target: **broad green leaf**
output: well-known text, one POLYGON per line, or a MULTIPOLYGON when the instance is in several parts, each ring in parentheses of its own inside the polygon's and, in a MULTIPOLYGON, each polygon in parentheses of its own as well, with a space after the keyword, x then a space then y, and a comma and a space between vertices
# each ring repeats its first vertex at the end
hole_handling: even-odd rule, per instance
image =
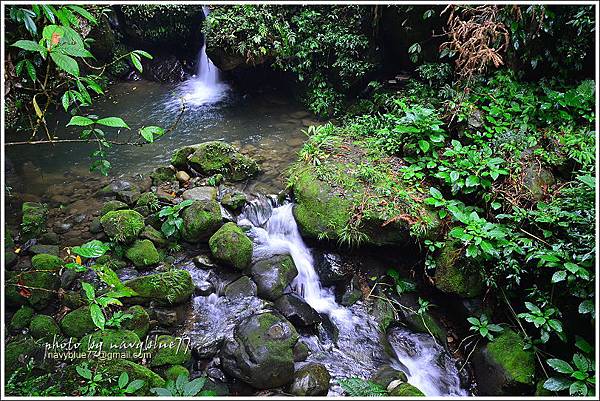
POLYGON ((164 129, 160 127, 156 126, 148 126, 140 129, 140 134, 148 143, 152 143, 155 139, 163 135, 164 133, 164 129))
POLYGON ((88 11, 83 8, 83 7, 75 5, 68 5, 69 8, 83 17, 94 24, 97 24, 97 21, 95 17, 88 11))
POLYGON ((104 330, 106 320, 104 315, 99 305, 94 303, 90 305, 90 314, 93 322, 96 326, 102 330, 104 330))
POLYGON ((193 380, 185 384, 183 388, 183 395, 186 396, 196 396, 201 390, 205 384, 206 380, 206 377, 201 377, 193 380))
POLYGON ((134 53, 141 55, 141 56, 149 59, 153 59, 153 56, 147 52, 142 50, 137 49, 139 50, 134 50, 134 53))
POLYGON ((143 68, 140 60, 140 56, 134 53, 131 53, 130 58, 135 68, 141 73, 143 72, 143 68))
POLYGON ((121 118, 117 117, 108 117, 97 120, 96 123, 98 124, 110 127, 121 128, 125 128, 129 129, 129 127, 121 118))
POLYGON ((48 25, 44 27, 42 33, 42 37, 52 45, 57 45, 62 37, 65 35, 64 28, 58 25, 48 25))
POLYGON ((150 391, 154 393, 158 396, 162 396, 171 397, 173 396, 173 393, 167 389, 163 388, 151 388, 150 391))
POLYGON ((421 150, 425 153, 430 149, 430 146, 429 142, 423 140, 419 140, 418 143, 419 146, 421 150))
POLYGON ((10 45, 12 46, 20 48, 24 50, 35 52, 39 52, 40 50, 45 49, 36 42, 28 40, 20 40, 10 45))
POLYGON ((455 171, 452 171, 450 174, 451 181, 454 183, 454 182, 458 181, 458 180, 460 177, 459 173, 455 171))
POLYGON ((568 362, 565 361, 560 359, 549 359, 545 362, 555 370, 560 373, 571 374, 573 371, 573 369, 568 362))
POLYGON ((76 57, 89 58, 93 58, 93 57, 92 53, 87 50, 76 45, 63 45, 55 49, 59 52, 68 56, 76 57))
POLYGON ((81 282, 81 285, 85 293, 88 300, 90 300, 90 301, 95 299, 95 291, 94 287, 90 284, 86 282, 81 282))
POLYGON ((585 184, 592 189, 595 189, 596 183, 596 181, 594 177, 587 175, 589 176, 577 176, 577 179, 585 184))
POLYGON ((479 185, 479 177, 473 175, 469 175, 471 176, 468 176, 465 182, 465 183, 467 187, 472 187, 477 185, 478 183, 479 185))
POLYGON ((594 314, 595 308, 594 302, 590 300, 583 300, 585 301, 581 302, 578 308, 579 313, 584 314, 590 314, 588 313, 594 314))
POLYGON ((551 280, 552 283, 557 283, 562 281, 566 279, 567 275, 567 272, 563 270, 561 270, 554 273, 551 280))
POLYGON ((71 57, 60 53, 55 52, 51 52, 50 55, 52 59, 56 64, 59 68, 73 76, 78 77, 79 75, 79 67, 77 61, 71 57))
POLYGON ((61 101, 63 107, 65 111, 68 111, 68 108, 70 104, 70 91, 66 91, 63 95, 61 101))
POLYGON ((130 383, 129 384, 125 390, 126 394, 130 394, 134 393, 140 389, 144 386, 145 382, 146 381, 139 379, 135 380, 130 383))
POLYGON ((89 369, 78 365, 77 367, 76 365, 76 370, 80 376, 88 380, 91 380, 92 377, 92 373, 89 369))
POLYGON ((67 125, 68 126, 88 126, 94 124, 94 120, 91 119, 86 117, 80 116, 73 116, 67 125))
POLYGON ((125 387, 129 381, 129 378, 127 372, 122 372, 118 380, 118 386, 121 388, 125 388, 125 387))
MULTIPOLYGON (((579 371, 583 372, 587 372, 590 368, 589 359, 584 356, 578 353, 573 356, 573 362, 579 371)), ((578 379, 581 380, 583 379, 578 379)))
POLYGON ((569 388, 569 394, 572 395, 577 395, 586 396, 588 392, 588 390, 587 386, 584 382, 580 381, 575 381, 577 382, 573 382, 569 388))
POLYGON ((572 381, 569 380, 564 378, 548 378, 544 383, 543 387, 548 390, 556 392, 561 391, 567 389, 571 385, 572 381))
POLYGON ((593 351, 593 347, 584 339, 578 336, 577 336, 575 344, 576 347, 585 353, 590 353, 593 351))
POLYGON ((80 246, 73 247, 72 250, 75 254, 88 258, 96 258, 101 256, 105 254, 110 248, 110 246, 98 240, 92 240, 80 246))

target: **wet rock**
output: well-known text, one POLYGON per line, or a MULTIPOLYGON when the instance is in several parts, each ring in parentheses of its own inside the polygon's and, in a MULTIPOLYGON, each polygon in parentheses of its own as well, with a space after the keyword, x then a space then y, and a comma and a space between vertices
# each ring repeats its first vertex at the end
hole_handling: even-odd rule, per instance
POLYGON ((191 178, 189 174, 186 172, 181 170, 176 172, 176 179, 181 183, 187 183, 191 178))
POLYGON ((140 237, 151 241, 155 245, 159 247, 168 247, 169 242, 162 232, 149 225, 145 225, 144 229, 140 235, 140 237))
POLYGON ((298 341, 294 347, 293 352, 294 363, 295 362, 300 362, 304 361, 308 358, 310 351, 308 347, 304 342, 300 341, 298 341))
POLYGON ((224 293, 227 298, 232 299, 236 299, 245 297, 256 296, 257 294, 257 286, 248 276, 243 276, 229 284, 225 288, 224 293))
POLYGON ((60 276, 61 288, 69 288, 74 282, 77 278, 78 274, 75 270, 71 269, 64 269, 60 276))
POLYGON ((285 289, 298 274, 296 267, 292 259, 289 255, 277 255, 267 259, 261 260, 252 265, 251 270, 251 274, 253 279, 257 285, 258 290, 258 294, 261 298, 273 301, 282 296, 285 289))
POLYGON ((211 282, 207 281, 201 281, 195 284, 195 295, 206 296, 210 295, 210 294, 215 292, 215 288, 213 284, 211 282))
POLYGON ((176 310, 167 308, 154 308, 153 311, 154 316, 161 326, 166 327, 174 327, 178 325, 181 320, 180 316, 176 310))
POLYGON ((151 60, 143 59, 143 69, 142 76, 146 79, 157 82, 166 83, 175 83, 184 81, 187 75, 184 70, 182 64, 179 59, 173 55, 169 55, 165 57, 156 57, 151 60))
POLYGON ((110 183, 98 191, 97 195, 105 197, 110 196, 117 196, 119 192, 126 191, 132 191, 139 190, 136 185, 128 181, 122 180, 115 180, 110 183))
POLYGON ((402 383, 395 387, 390 390, 389 395, 395 397, 411 397, 426 396, 419 389, 412 385, 408 383, 402 383))
POLYGON ((109 212, 103 216, 102 215, 101 221, 104 231, 112 240, 126 243, 133 242, 141 232, 145 226, 143 216, 137 212, 132 210, 118 210, 109 212))
POLYGON ((86 305, 70 312, 64 316, 60 323, 60 327, 66 336, 71 337, 80 338, 96 330, 96 327, 91 317, 89 306, 86 305))
POLYGON ((17 256, 14 252, 15 245, 12 234, 9 229, 5 227, 4 253, 4 259, 5 267, 9 268, 16 264, 17 256))
POLYGON ((38 238, 41 234, 45 232, 48 215, 48 207, 44 204, 33 202, 25 202, 22 206, 21 238, 25 241, 34 238, 38 238))
POLYGON ((216 200, 217 194, 217 188, 210 186, 201 186, 199 187, 195 187, 184 192, 183 191, 182 198, 185 200, 191 199, 201 201, 211 201, 216 200))
POLYGON ((39 346, 36 343, 32 337, 22 337, 6 344, 4 351, 5 374, 9 376, 18 368, 31 358, 36 356, 41 351, 39 346))
POLYGON ((407 376, 405 372, 394 369, 391 365, 384 365, 375 372, 370 380, 381 385, 386 388, 394 381, 399 380, 403 382, 407 382, 407 376))
POLYGON ((247 237, 243 230, 234 223, 228 222, 221 227, 211 237, 209 241, 209 246, 214 259, 223 264, 234 268, 237 270, 243 270, 249 266, 251 262, 253 245, 251 240, 247 237))
POLYGON ((318 253, 315 259, 315 269, 323 286, 328 286, 335 285, 341 282, 348 281, 352 276, 352 270, 345 265, 341 256, 333 253, 318 253))
POLYGON ((350 306, 352 305, 362 298, 362 292, 360 289, 360 285, 358 277, 354 276, 351 281, 344 286, 340 295, 340 303, 345 306, 350 306))
POLYGON ((250 316, 237 325, 234 330, 233 338, 227 340, 221 352, 222 365, 225 372, 232 376, 245 382, 258 389, 266 389, 279 387, 288 384, 292 379, 294 371, 293 348, 299 337, 293 326, 283 318, 273 313, 264 313, 250 316))
POLYGON ((34 315, 34 309, 29 306, 25 305, 19 308, 14 314, 11 319, 9 324, 9 328, 13 331, 19 331, 29 327, 31 321, 34 315))
POLYGON ((176 171, 171 167, 158 167, 149 175, 152 179, 153 185, 157 186, 163 183, 167 182, 176 181, 176 171))
POLYGON ((51 302, 57 298, 57 292, 60 287, 60 280, 57 274, 51 271, 26 271, 16 274, 6 275, 6 289, 5 300, 8 305, 15 304, 20 305, 26 302, 36 310, 41 310, 46 308, 51 302), (28 297, 25 297, 18 291, 19 285, 23 285, 30 293, 28 297))
POLYGON ((187 164, 188 158, 200 145, 193 145, 191 146, 186 146, 176 150, 173 154, 171 158, 171 164, 177 168, 182 169, 187 168, 187 164))
POLYGON ((128 209, 129 207, 127 203, 117 200, 112 200, 104 203, 100 212, 100 216, 103 216, 109 212, 113 211, 120 210, 128 209))
POLYGON ((523 185, 530 193, 533 199, 538 201, 543 199, 546 195, 550 186, 554 184, 555 180, 554 176, 551 171, 541 166, 534 161, 524 170, 523 185))
POLYGON ((199 256, 195 256, 192 260, 195 266, 202 269, 211 269, 217 267, 217 264, 213 262, 209 256, 207 255, 197 255, 199 256))
POLYGON ((491 395, 531 395, 533 390, 535 369, 535 357, 532 349, 524 350, 524 340, 519 334, 511 330, 505 329, 503 333, 493 341, 478 349, 473 355, 472 361, 476 380, 482 394, 491 395))
POLYGON ((144 338, 149 331, 150 323, 149 315, 143 307, 139 305, 134 305, 126 310, 125 313, 131 315, 131 317, 123 321, 121 325, 122 329, 130 330, 137 334, 139 338, 144 338))
POLYGON ((190 274, 187 270, 174 269, 167 272, 149 275, 136 278, 123 283, 137 292, 137 296, 128 299, 126 300, 133 303, 138 302, 147 302, 154 301, 160 305, 175 305, 180 304, 188 300, 194 292, 194 285, 190 274))
POLYGON ((479 273, 477 266, 472 266, 472 262, 464 254, 461 244, 455 241, 447 241, 435 257, 436 269, 434 279, 436 288, 446 293, 457 295, 464 298, 470 298, 478 296, 481 292, 483 287, 483 281, 479 273))
POLYGON ((446 344, 447 335, 446 331, 440 323, 429 313, 427 312, 420 315, 416 313, 412 313, 405 316, 405 323, 410 329, 416 332, 431 334, 435 337, 436 341, 442 345, 446 344))
POLYGON ((220 350, 222 346, 224 339, 223 337, 214 337, 210 338, 201 338, 203 339, 193 338, 192 341, 192 351, 194 356, 198 359, 209 359, 214 357, 220 350))
POLYGON ((276 309, 289 321, 296 327, 302 327, 311 326, 320 322, 321 320, 319 314, 301 297, 294 293, 284 294, 274 302, 276 309))
POLYGON ((293 380, 289 388, 290 393, 297 396, 320 396, 327 395, 329 388, 331 377, 327 369, 324 365, 316 363, 310 363, 301 368, 294 373, 293 380))
POLYGON ((223 174, 225 178, 234 181, 241 181, 255 176, 258 172, 258 166, 254 160, 240 153, 232 146, 224 142, 215 141, 198 144, 193 153, 188 156, 187 161, 188 165, 203 175, 208 176, 215 174, 223 174))
POLYGON ((176 196, 174 192, 171 189, 163 187, 160 187, 156 189, 156 195, 161 202, 172 203, 176 196))
POLYGON ((154 367, 168 365, 179 365, 187 363, 191 358, 191 349, 189 348, 187 343, 180 338, 166 335, 162 335, 157 338, 157 345, 159 346, 153 356, 148 366, 154 367))
POLYGON ((98 216, 91 221, 89 228, 90 233, 95 234, 99 234, 103 232, 102 223, 101 225, 100 219, 98 216))
POLYGON ((60 270, 64 263, 63 260, 58 257, 54 254, 39 253, 32 257, 31 262, 33 270, 55 271, 60 270))
POLYGON ((129 205, 134 205, 141 195, 138 189, 135 190, 127 191, 121 191, 117 193, 117 199, 129 205))
POLYGON ((51 340, 54 335, 60 335, 60 330, 57 324, 54 319, 50 316, 46 315, 37 315, 32 318, 29 327, 30 334, 35 338, 38 339, 44 338, 43 339, 51 340))
POLYGON ((247 200, 246 196, 243 192, 235 191, 226 193, 221 200, 221 204, 231 210, 235 211, 239 210, 243 207, 247 200))
POLYGON ((46 245, 38 244, 31 246, 28 250, 29 252, 35 255, 43 254, 47 254, 57 256, 59 255, 59 246, 57 245, 46 245))
POLYGON ((222 218, 219 204, 215 201, 194 201, 191 205, 184 209, 182 213, 183 224, 182 235, 183 239, 189 242, 198 242, 207 239, 218 230, 222 223, 222 218))
POLYGON ((54 232, 52 231, 48 231, 40 236, 40 242, 43 244, 54 245, 58 245, 60 240, 58 235, 54 232))

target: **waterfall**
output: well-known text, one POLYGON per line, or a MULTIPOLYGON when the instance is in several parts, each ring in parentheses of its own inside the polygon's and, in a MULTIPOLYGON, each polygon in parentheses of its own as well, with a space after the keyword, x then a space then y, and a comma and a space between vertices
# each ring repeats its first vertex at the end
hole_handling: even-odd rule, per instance
MULTIPOLYGON (((212 103, 216 103, 224 98, 228 89, 226 84, 220 81, 220 71, 209 58, 206 52, 206 39, 205 37, 197 59, 196 75, 186 81, 183 85, 184 98, 189 105, 194 106, 201 106, 212 103)), ((205 17, 210 13, 208 7, 204 6, 202 7, 205 17)))
POLYGON ((360 376, 367 378, 385 363, 407 372, 408 382, 416 386, 428 396, 450 395, 455 396, 464 396, 468 394, 461 388, 457 369, 447 352, 426 334, 397 330, 392 332, 390 340, 394 356, 388 356, 380 340, 381 331, 378 324, 362 304, 346 308, 338 304, 332 291, 321 286, 319 277, 314 267, 312 254, 302 239, 292 212, 293 204, 278 205, 276 199, 260 196, 247 204, 238 218, 237 225, 249 227, 248 233, 254 243, 253 259, 257 260, 280 254, 290 254, 299 272, 292 285, 311 307, 317 311, 328 315, 339 330, 337 342, 326 344, 317 335, 303 336, 303 341, 312 349, 308 361, 323 363, 334 377, 360 376), (401 346, 409 343, 410 352, 401 346))

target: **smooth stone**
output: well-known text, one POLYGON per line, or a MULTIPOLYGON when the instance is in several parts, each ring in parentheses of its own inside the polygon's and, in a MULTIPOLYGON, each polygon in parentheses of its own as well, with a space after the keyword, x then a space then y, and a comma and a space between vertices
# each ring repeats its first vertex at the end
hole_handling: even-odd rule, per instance
POLYGON ((176 178, 180 183, 184 183, 189 181, 191 177, 190 176, 187 172, 183 171, 178 171, 176 174, 176 178))
POLYGON ((197 187, 184 191, 182 197, 185 201, 190 199, 203 201, 216 200, 217 194, 217 190, 215 187, 205 186, 197 187))
POLYGON ((48 254, 58 256, 59 254, 59 246, 57 245, 43 245, 39 244, 41 245, 34 245, 29 248, 29 252, 36 255, 39 254, 48 254))
POLYGON ((192 260, 196 267, 198 267, 202 269, 211 269, 217 267, 218 265, 212 261, 210 257, 206 255, 197 255, 199 256, 195 256, 192 260))
POLYGON ((257 286, 248 276, 243 276, 238 279, 227 285, 224 292, 226 297, 230 299, 237 299, 245 297, 256 296, 257 294, 257 286))
POLYGON ((203 296, 207 296, 215 292, 215 288, 213 284, 208 281, 202 281, 195 284, 195 294, 198 295, 203 296))
POLYGON ((279 298, 274 302, 275 307, 296 327, 304 327, 313 325, 319 323, 321 320, 319 314, 301 297, 294 293, 285 294, 279 298))

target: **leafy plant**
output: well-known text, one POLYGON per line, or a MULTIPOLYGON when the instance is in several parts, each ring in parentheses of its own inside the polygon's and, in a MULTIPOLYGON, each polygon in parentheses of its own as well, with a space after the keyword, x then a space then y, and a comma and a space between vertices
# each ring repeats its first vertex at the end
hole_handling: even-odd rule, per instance
POLYGON ((200 377, 190 381, 187 376, 182 374, 177 377, 176 381, 168 380, 165 387, 158 387, 152 388, 149 390, 158 396, 175 397, 183 397, 206 396, 216 395, 212 390, 203 390, 207 380, 207 377, 200 377))
MULTIPOLYGON (((557 377, 551 377, 544 382, 544 388, 551 391, 559 392, 568 389, 570 395, 589 396, 594 395, 595 391, 596 378, 595 373, 595 361, 580 353, 575 353, 572 358, 572 363, 560 359, 552 358, 545 361, 546 363, 562 376, 557 377)), ((585 353, 590 353, 593 347, 583 339, 579 339, 575 344, 579 349, 585 353)))
POLYGON ((106 320, 105 327, 120 328, 122 324, 125 320, 133 318, 133 315, 131 314, 126 313, 122 311, 115 311, 110 318, 106 320))
POLYGON ((499 333, 503 331, 503 328, 500 326, 492 323, 488 321, 488 317, 484 314, 482 314, 479 319, 475 317, 471 317, 467 318, 468 322, 472 324, 471 325, 468 331, 473 331, 477 333, 482 337, 492 342, 494 339, 493 333, 499 333))
POLYGON ((354 397, 370 397, 387 396, 388 394, 387 389, 380 384, 372 381, 363 379, 358 377, 351 377, 349 378, 337 380, 342 388, 349 396, 354 397))
POLYGON ((525 302, 525 305, 529 312, 518 314, 518 317, 524 319, 528 322, 533 323, 535 327, 539 329, 541 334, 540 341, 545 344, 549 339, 551 333, 555 333, 561 340, 566 341, 566 339, 561 322, 553 317, 559 313, 555 308, 549 307, 542 309, 530 302, 525 302))
POLYGON ((163 218, 166 217, 166 220, 162 223, 161 230, 163 234, 167 237, 172 237, 182 229, 183 225, 183 220, 180 216, 180 212, 185 208, 189 206, 193 203, 193 200, 185 200, 174 206, 167 206, 163 207, 159 213, 159 217, 163 218))
POLYGON ((91 371, 86 363, 81 364, 76 366, 75 368, 78 374, 85 380, 85 384, 79 386, 78 390, 81 395, 86 396, 92 396, 96 395, 101 387, 103 386, 106 379, 101 373, 91 371))
POLYGON ((389 276, 394 280, 395 290, 398 295, 402 295, 402 294, 415 291, 416 287, 415 283, 407 279, 401 278, 397 270, 393 269, 388 269, 387 274, 389 276))
POLYGON ((37 370, 33 358, 30 358, 24 365, 17 367, 15 371, 7 378, 5 389, 6 394, 10 396, 18 396, 22 397, 27 396, 31 397, 38 396, 62 396, 66 395, 60 390, 60 383, 56 383, 52 373, 40 374, 37 370))
POLYGON ((122 306, 122 302, 118 299, 135 295, 135 292, 129 288, 124 286, 114 290, 106 292, 104 295, 97 297, 94 287, 90 284, 82 281, 81 285, 85 293, 87 301, 90 307, 90 314, 93 322, 99 329, 104 330, 106 325, 106 317, 104 311, 109 305, 117 305, 122 306))

